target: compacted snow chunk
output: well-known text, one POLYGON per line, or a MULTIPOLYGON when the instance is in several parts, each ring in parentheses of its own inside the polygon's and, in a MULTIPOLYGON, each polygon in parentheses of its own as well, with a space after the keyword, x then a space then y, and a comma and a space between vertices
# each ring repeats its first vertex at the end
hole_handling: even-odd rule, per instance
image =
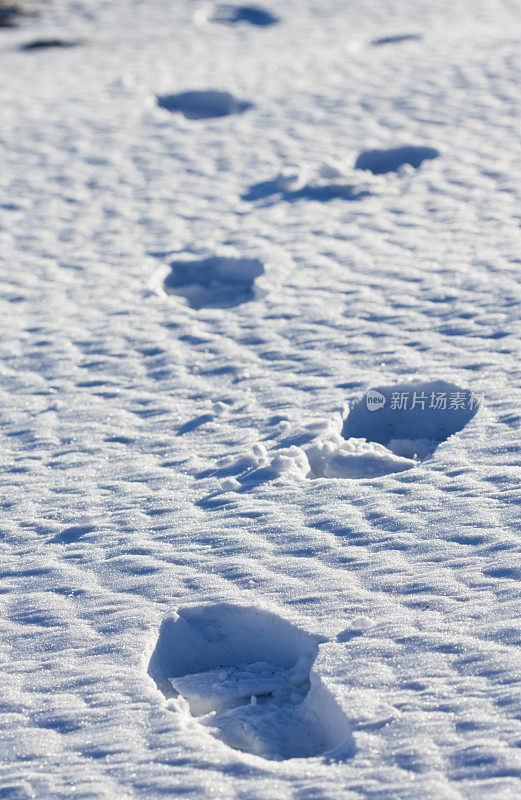
POLYGON ((399 455, 407 457, 416 456, 421 458, 430 455, 438 444, 464 428, 476 413, 478 406, 477 398, 469 391, 447 382, 438 380, 429 382, 415 382, 376 387, 368 392, 360 401, 353 405, 345 422, 342 433, 345 438, 361 438, 384 445, 399 455))
POLYGON ((374 478, 410 469, 415 466, 415 461, 410 458, 400 457, 389 449, 381 445, 354 438, 344 442, 333 452, 321 451, 318 446, 310 447, 307 454, 312 468, 312 477, 318 477, 351 479, 374 478))
POLYGON ((229 92, 213 90, 195 90, 180 93, 158 96, 157 101, 159 106, 167 111, 181 113, 188 119, 192 120, 218 118, 241 113, 252 107, 251 103, 237 99, 229 92))
POLYGON ((334 750, 338 757, 351 757, 355 750, 348 719, 319 676, 311 671, 323 638, 310 634, 272 613, 253 607, 242 607, 229 604, 216 604, 181 609, 176 617, 166 619, 162 624, 158 641, 149 663, 148 673, 168 698, 178 698, 180 713, 188 704, 189 712, 209 732, 232 748, 274 760, 311 757, 334 750))
POLYGON ((355 169, 367 170, 376 175, 381 174, 398 171, 402 166, 407 165, 417 168, 421 165, 424 160, 433 159, 439 156, 439 151, 434 148, 429 147, 408 145, 387 149, 376 149, 362 152, 358 157, 355 163, 355 169))
POLYGON ((261 26, 263 27, 272 25, 278 22, 278 18, 269 12, 257 6, 238 6, 230 4, 223 4, 217 6, 212 16, 212 21, 219 22, 225 24, 235 24, 244 22, 256 26, 261 26))
POLYGON ((164 281, 164 288, 167 293, 184 296, 192 308, 199 309, 204 307, 223 308, 233 307, 254 298, 254 280, 264 273, 264 265, 256 258, 235 258, 219 256, 213 256, 204 259, 189 261, 178 261, 171 264, 171 272, 164 281))

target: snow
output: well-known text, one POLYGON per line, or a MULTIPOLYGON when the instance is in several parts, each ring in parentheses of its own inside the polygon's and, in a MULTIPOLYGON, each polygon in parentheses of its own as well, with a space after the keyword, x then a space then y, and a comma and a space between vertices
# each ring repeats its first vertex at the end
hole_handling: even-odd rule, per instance
POLYGON ((286 0, 260 8, 203 1, 54 0, 0 11, 2 72, 0 84, 0 297, 2 449, 0 798, 62 800, 220 797, 226 800, 500 800, 521 793, 520 450, 520 28, 519 7, 508 0, 358 2, 286 0), (463 394, 464 408, 450 407, 453 394, 463 394))

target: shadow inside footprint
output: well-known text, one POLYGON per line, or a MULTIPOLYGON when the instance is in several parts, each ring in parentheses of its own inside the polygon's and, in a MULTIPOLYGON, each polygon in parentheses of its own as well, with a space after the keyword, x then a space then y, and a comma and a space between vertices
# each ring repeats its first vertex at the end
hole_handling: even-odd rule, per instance
POLYGON ((155 649, 149 662, 148 673, 167 698, 182 697, 187 702, 191 715, 213 735, 232 748, 273 760, 313 757, 328 752, 344 758, 354 755, 354 745, 348 720, 318 675, 310 672, 323 637, 310 635, 276 615, 254 607, 242 607, 229 604, 218 604, 179 609, 178 616, 164 620, 155 649))
POLYGON ((256 6, 238 6, 231 4, 222 4, 217 6, 211 18, 212 21, 224 24, 232 25, 244 22, 252 25, 265 27, 275 24, 279 21, 277 17, 266 10, 256 6))
POLYGON ((372 40, 371 44, 374 46, 381 46, 389 44, 401 43, 405 41, 409 41, 420 40, 423 38, 420 34, 402 34, 400 35, 395 35, 384 37, 379 38, 372 40))
POLYGON ((236 114, 240 114, 253 107, 252 103, 239 100, 228 92, 213 90, 196 90, 173 94, 157 96, 158 106, 168 111, 182 114, 187 119, 194 120, 218 118, 236 114))
POLYGON ((188 261, 171 262, 171 271, 164 281, 164 288, 167 293, 185 297, 193 309, 209 308, 231 308, 255 298, 255 279, 264 273, 264 265, 256 258, 235 258, 219 256, 213 256, 204 259, 188 261))
POLYGON ((438 380, 429 382, 416 382, 377 387, 371 390, 352 407, 344 424, 342 434, 346 439, 360 438, 383 445, 402 458, 428 458, 440 443, 464 428, 477 412, 480 403, 474 394, 453 384, 438 380))
POLYGON ((430 147, 408 145, 387 149, 377 149, 365 151, 360 154, 356 160, 355 165, 355 169, 367 170, 376 175, 389 173, 398 171, 403 165, 409 165, 415 168, 419 168, 423 161, 435 158, 439 156, 439 151, 430 147))

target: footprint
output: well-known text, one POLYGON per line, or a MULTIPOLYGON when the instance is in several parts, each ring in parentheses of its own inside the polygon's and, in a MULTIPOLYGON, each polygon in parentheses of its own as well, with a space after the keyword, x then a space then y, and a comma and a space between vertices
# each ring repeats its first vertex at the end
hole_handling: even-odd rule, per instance
POLYGON ((306 185, 297 190, 281 190, 276 179, 272 181, 267 181, 254 184, 240 198, 250 202, 275 196, 279 199, 289 202, 294 202, 300 200, 308 200, 320 202, 327 202, 337 198, 350 201, 360 199, 369 195, 369 191, 356 190, 350 185, 339 184, 317 185, 306 185))
POLYGON ((358 157, 355 163, 355 169, 368 170, 376 175, 389 173, 398 171, 402 166, 407 165, 417 168, 421 165, 424 160, 434 159, 439 156, 439 151, 434 148, 419 146, 408 145, 384 150, 376 149, 362 152, 358 157))
POLYGON ((353 405, 344 422, 338 412, 330 420, 308 423, 300 433, 301 443, 267 452, 264 447, 257 445, 254 452, 226 465, 221 477, 234 478, 233 484, 225 482, 222 486, 222 491, 242 491, 260 483, 282 477, 297 480, 322 478, 331 479, 371 479, 411 469, 434 452, 438 445, 463 428, 475 416, 481 401, 472 393, 453 384, 439 380, 427 382, 415 382, 375 388, 366 393, 363 398, 353 405))
POLYGON ((21 45, 20 49, 26 51, 42 49, 63 48, 69 48, 77 46, 83 42, 78 39, 47 38, 42 38, 40 39, 36 39, 30 42, 21 45))
POLYGON ((194 120, 218 118, 230 115, 239 114, 253 107, 252 103, 236 99, 230 92, 211 90, 194 90, 177 94, 161 95, 157 96, 157 102, 160 107, 168 111, 182 113, 186 119, 194 120))
POLYGON ((471 392, 444 381, 439 380, 428 382, 416 382, 377 387, 371 390, 359 401, 353 405, 344 424, 342 433, 345 438, 362 438, 385 446, 394 453, 403 458, 417 457, 421 459, 430 456, 439 444, 455 433, 463 429, 476 413, 479 407, 478 398, 471 392))
POLYGON ((232 748, 273 760, 313 757, 333 751, 338 759, 354 755, 354 744, 348 719, 318 674, 311 670, 324 638, 310 634, 272 613, 253 607, 242 607, 230 604, 217 604, 180 609, 177 616, 164 620, 155 649, 149 662, 148 673, 167 698, 177 698, 180 714, 187 705, 190 715, 211 734, 232 748))
POLYGON ((280 19, 268 11, 256 6, 238 6, 230 4, 222 4, 217 6, 211 17, 211 21, 231 25, 244 22, 256 26, 269 26, 277 23, 280 19))
POLYGON ((347 174, 341 169, 327 164, 316 170, 298 167, 285 169, 273 179, 253 184, 240 198, 246 201, 251 202, 272 197, 276 201, 295 202, 301 200, 313 200, 319 202, 326 202, 338 198, 345 200, 357 200, 371 194, 363 189, 357 188, 350 184, 347 174))
POLYGON ((419 34, 403 34, 399 35, 395 35, 379 38, 372 40, 371 44, 374 46, 380 46, 390 44, 400 43, 406 41, 413 41, 421 40, 423 37, 419 34))
POLYGON ((186 298, 190 306, 195 309, 207 308, 230 308, 251 300, 255 297, 255 279, 264 273, 264 265, 256 258, 235 258, 220 256, 212 256, 203 259, 171 262, 171 271, 162 284, 167 293, 180 295, 186 298))

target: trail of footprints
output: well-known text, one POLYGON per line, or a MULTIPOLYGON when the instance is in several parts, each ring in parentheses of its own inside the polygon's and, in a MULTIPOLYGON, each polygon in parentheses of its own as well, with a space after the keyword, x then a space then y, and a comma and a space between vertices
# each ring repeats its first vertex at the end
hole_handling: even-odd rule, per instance
MULTIPOLYGON (((182 297, 196 310, 204 307, 225 308, 236 306, 256 297, 254 282, 264 271, 263 265, 250 259, 223 259, 216 255, 192 260, 177 260, 170 264, 171 271, 162 284, 166 293, 182 297)), ((336 199, 347 201, 358 201, 371 194, 370 189, 354 186, 350 170, 344 170, 334 165, 324 164, 315 173, 296 168, 286 168, 276 177, 253 184, 240 195, 243 202, 262 203, 309 201, 326 202, 336 199)), ((157 106, 168 112, 181 115, 189 121, 213 120, 242 114, 254 108, 254 104, 229 92, 215 89, 195 89, 178 93, 156 95, 157 106)), ((353 169, 376 175, 398 172, 404 165, 417 169, 426 161, 437 158, 440 154, 435 148, 416 145, 402 145, 397 147, 364 151, 355 160, 353 169)), ((278 19, 258 9, 226 5, 217 7, 212 20, 231 24, 240 21, 246 21, 256 25, 274 24, 278 19)))
MULTIPOLYGON (((181 259, 170 263, 170 272, 162 284, 165 293, 179 297, 196 310, 203 308, 230 308, 252 300, 260 295, 254 281, 264 273, 264 266, 258 260, 245 258, 229 259, 215 254, 189 260, 181 259)), ((358 201, 372 194, 369 189, 357 186, 352 177, 352 170, 343 170, 336 166, 325 164, 313 174, 298 168, 285 168, 279 175, 253 184, 242 193, 241 199, 246 202, 267 204, 281 202, 291 203, 301 201, 328 202, 332 200, 358 201)), ((194 89, 176 93, 156 95, 156 103, 161 110, 183 117, 190 122, 217 120, 254 110, 254 104, 243 98, 235 97, 231 92, 218 89, 194 89)), ((352 168, 376 175, 399 171, 405 165, 418 169, 424 161, 436 158, 439 154, 435 148, 415 145, 403 145, 387 149, 366 151, 359 154, 352 168)), ((208 22, 230 26, 247 25, 266 29, 278 23, 279 17, 261 6, 216 3, 206 16, 208 22)), ((37 38, 20 46, 25 51, 41 51, 58 48, 69 48, 82 44, 82 40, 57 37, 37 38)), ((0 0, 0 24, 5 26, 17 24, 26 12, 23 5, 12 0, 0 0)), ((421 38, 418 34, 400 34, 373 40, 372 45, 391 44, 421 38)))
MULTIPOLYGON (((257 609, 223 604, 181 608, 176 616, 164 620, 147 671, 165 697, 175 701, 178 713, 190 716, 205 731, 234 749, 274 760, 333 755, 339 760, 354 756, 354 744, 348 719, 313 668, 323 638, 307 633, 274 614, 257 609)), ((370 408, 369 393, 353 406, 340 431, 311 435, 308 446, 281 449, 272 459, 259 447, 247 470, 235 478, 233 462, 222 469, 229 476, 225 490, 237 489, 288 470, 301 477, 358 479, 376 477, 412 468, 451 435, 463 429, 475 414, 478 407, 469 405, 469 393, 452 384, 437 382, 385 386, 372 390, 377 406, 370 408), (440 405, 420 414, 399 414, 392 406, 392 397, 413 392, 425 398, 449 393, 464 396, 466 405, 450 410, 440 405)), ((259 259, 211 255, 203 258, 174 260, 163 285, 165 292, 180 297, 194 309, 235 307, 256 297, 255 281, 265 270, 259 259)), ((370 193, 351 184, 349 175, 335 168, 326 168, 311 176, 290 170, 250 186, 242 195, 243 202, 359 200, 370 193)), ((157 107, 191 121, 219 119, 251 111, 255 105, 224 90, 204 89, 157 96, 157 107)), ((440 155, 436 148, 414 145, 364 151, 356 158, 354 169, 380 175, 399 171, 404 165, 415 169, 440 155)), ((257 6, 217 4, 208 18, 210 22, 229 26, 246 25, 270 27, 279 21, 277 16, 257 6)), ((57 37, 30 41, 21 48, 30 51, 71 47, 81 42, 57 37)), ((0 27, 16 24, 24 14, 21 4, 0 0, 0 27)), ((373 47, 421 39, 418 34, 403 34, 372 40, 373 47)), ((70 528, 55 539, 62 542, 71 540, 91 529, 70 528)))
MULTIPOLYGON (((392 412, 391 395, 397 392, 463 391, 440 381, 409 386, 381 387, 377 392, 387 405, 382 410, 368 408, 366 397, 354 406, 341 429, 311 439, 308 447, 280 449, 271 460, 265 453, 255 456, 249 470, 238 479, 227 464, 227 478, 222 486, 224 491, 237 490, 287 472, 299 477, 356 479, 377 477, 410 469, 433 453, 439 443, 462 428, 475 413, 442 413, 440 409, 430 409, 412 424, 411 414, 392 412)), ((298 168, 286 168, 278 176, 252 184, 241 196, 242 201, 253 203, 311 201, 326 202, 334 199, 359 200, 370 194, 370 190, 356 187, 351 178, 353 169, 377 176, 400 172, 404 167, 419 169, 423 163, 437 158, 440 152, 432 147, 409 144, 385 149, 373 149, 360 152, 350 171, 326 163, 313 172, 298 168)), ((192 309, 233 307, 254 299, 259 293, 254 281, 264 273, 264 265, 257 259, 233 258, 209 255, 202 258, 180 259, 171 262, 169 272, 163 282, 164 292, 182 298, 192 309)), ((216 119, 244 113, 252 109, 254 105, 225 91, 206 89, 157 96, 158 107, 172 113, 179 114, 192 121, 216 119)), ((243 22, 259 26, 273 25, 278 21, 275 16, 257 7, 223 4, 215 6, 208 20, 233 25, 243 22)), ((373 40, 373 46, 389 45, 422 38, 417 34, 401 34, 373 40)), ((189 433, 197 427, 187 423, 189 433)))

